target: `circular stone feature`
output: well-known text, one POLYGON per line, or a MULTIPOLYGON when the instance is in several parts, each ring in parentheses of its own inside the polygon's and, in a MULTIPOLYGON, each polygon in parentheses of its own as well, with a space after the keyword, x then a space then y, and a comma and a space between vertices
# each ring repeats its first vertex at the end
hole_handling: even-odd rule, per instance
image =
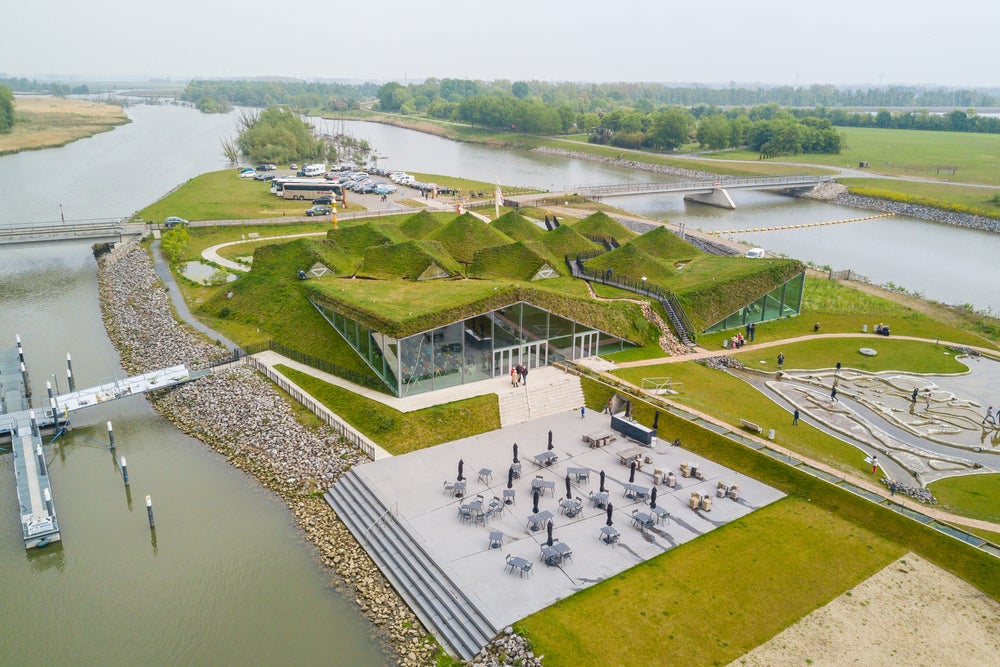
POLYGON ((877 351, 871 348, 864 347, 859 349, 860 353, 866 356, 877 356, 877 351))

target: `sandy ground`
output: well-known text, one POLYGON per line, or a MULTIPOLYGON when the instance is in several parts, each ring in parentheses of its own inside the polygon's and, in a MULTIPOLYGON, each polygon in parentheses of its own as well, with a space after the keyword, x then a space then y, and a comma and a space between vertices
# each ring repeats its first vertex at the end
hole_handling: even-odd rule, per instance
POLYGON ((733 666, 813 665, 823 666, 938 665, 1000 665, 1000 604, 964 581, 911 553, 907 555, 734 662, 733 666))

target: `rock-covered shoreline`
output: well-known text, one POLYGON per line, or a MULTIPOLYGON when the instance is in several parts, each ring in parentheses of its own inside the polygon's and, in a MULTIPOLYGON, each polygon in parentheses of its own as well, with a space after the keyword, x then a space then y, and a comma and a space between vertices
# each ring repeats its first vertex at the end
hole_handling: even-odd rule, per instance
MULTIPOLYGON (((355 464, 365 459, 363 454, 331 433, 309 431, 296 420, 289 405, 266 380, 247 367, 234 365, 217 370, 212 376, 149 396, 154 407, 182 431, 204 442, 234 465, 252 475, 286 502, 307 538, 319 549, 323 563, 332 569, 333 585, 351 597, 373 624, 372 636, 384 642, 392 660, 406 666, 433 665, 438 645, 318 493, 355 464)), ((99 258, 98 283, 103 316, 108 335, 120 353, 123 367, 132 374, 181 363, 195 368, 219 356, 221 350, 173 319, 168 293, 157 279, 148 251, 134 242, 127 242, 99 258)))
MULTIPOLYGON (((907 216, 914 218, 969 228, 995 232, 1000 232, 1000 220, 975 215, 956 212, 920 205, 849 194, 844 189, 829 197, 818 197, 837 204, 849 207, 907 216)), ((719 177, 713 173, 654 164, 635 160, 594 155, 589 153, 541 146, 533 149, 537 152, 597 162, 611 166, 696 179, 709 179, 719 177)))

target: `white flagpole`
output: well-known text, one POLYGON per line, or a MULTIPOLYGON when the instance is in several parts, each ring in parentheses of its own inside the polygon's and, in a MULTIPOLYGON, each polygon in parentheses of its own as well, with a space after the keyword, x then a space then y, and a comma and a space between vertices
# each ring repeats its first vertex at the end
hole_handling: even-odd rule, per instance
POLYGON ((500 218, 500 202, 502 198, 502 195, 498 179, 497 178, 495 193, 494 192, 495 200, 495 218, 500 218))

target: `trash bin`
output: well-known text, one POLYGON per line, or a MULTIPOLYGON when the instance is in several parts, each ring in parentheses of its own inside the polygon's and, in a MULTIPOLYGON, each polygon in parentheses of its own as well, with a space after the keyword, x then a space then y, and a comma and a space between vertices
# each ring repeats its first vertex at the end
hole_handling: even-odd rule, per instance
POLYGON ((867 324, 863 324, 862 327, 862 332, 867 333, 868 331, 868 326, 867 324))
POLYGON ((769 429, 768 434, 768 439, 770 440, 774 440, 775 436, 775 429, 769 429))

